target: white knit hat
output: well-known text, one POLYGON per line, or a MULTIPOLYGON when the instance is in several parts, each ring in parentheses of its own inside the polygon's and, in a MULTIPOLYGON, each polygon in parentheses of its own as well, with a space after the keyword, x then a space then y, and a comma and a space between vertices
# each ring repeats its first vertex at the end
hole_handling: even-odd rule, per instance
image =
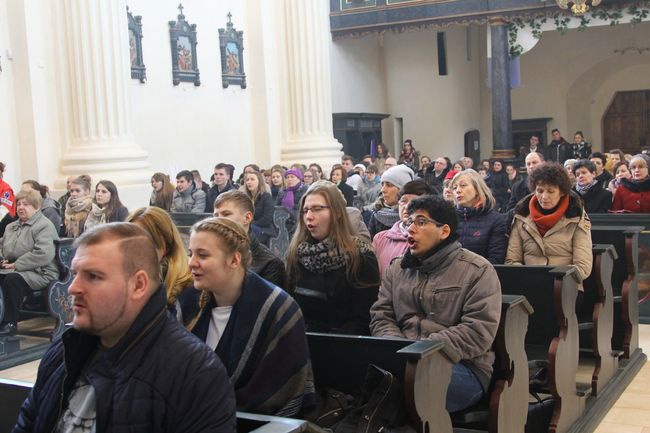
POLYGON ((388 182, 394 185, 400 189, 402 189, 405 184, 413 180, 415 175, 412 169, 407 166, 403 164, 401 164, 390 168, 385 171, 381 177, 381 182, 388 182))

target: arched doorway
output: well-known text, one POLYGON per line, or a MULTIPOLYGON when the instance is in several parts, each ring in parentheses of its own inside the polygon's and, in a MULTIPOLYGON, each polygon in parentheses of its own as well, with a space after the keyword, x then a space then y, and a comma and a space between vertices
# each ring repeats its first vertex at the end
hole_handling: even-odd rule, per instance
POLYGON ((603 149, 607 151, 617 148, 626 153, 635 154, 642 148, 650 145, 650 90, 640 90, 636 91, 630 91, 616 92, 603 118, 603 149))

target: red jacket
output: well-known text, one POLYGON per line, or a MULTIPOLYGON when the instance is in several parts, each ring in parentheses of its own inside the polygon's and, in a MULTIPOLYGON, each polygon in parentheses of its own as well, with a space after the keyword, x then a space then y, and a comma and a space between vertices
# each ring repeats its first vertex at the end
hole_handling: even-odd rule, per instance
POLYGON ((15 200, 14 193, 12 189, 9 184, 2 180, 0 180, 0 206, 5 207, 9 212, 12 218, 16 216, 16 205, 15 200))
POLYGON ((641 182, 636 182, 626 179, 622 179, 620 184, 614 196, 612 210, 615 211, 623 210, 634 213, 650 213, 650 178, 649 178, 641 182))

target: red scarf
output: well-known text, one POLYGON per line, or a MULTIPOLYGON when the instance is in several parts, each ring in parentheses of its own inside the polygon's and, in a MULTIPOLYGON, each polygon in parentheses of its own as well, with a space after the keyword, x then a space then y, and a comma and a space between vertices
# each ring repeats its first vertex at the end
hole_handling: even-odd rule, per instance
POLYGON ((561 198, 558 205, 553 213, 549 214, 543 214, 540 208, 539 204, 535 195, 534 194, 529 203, 529 208, 531 219, 535 224, 542 238, 565 214, 569 204, 569 197, 567 194, 561 198))

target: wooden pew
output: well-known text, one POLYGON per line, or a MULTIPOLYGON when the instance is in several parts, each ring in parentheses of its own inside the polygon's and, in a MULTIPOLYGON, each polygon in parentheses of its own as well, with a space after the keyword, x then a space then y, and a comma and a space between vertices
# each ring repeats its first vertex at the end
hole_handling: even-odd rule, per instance
MULTIPOLYGON (((0 433, 8 433, 12 431, 16 421, 23 402, 27 397, 32 387, 31 383, 10 380, 0 378, 0 433)), ((245 412, 237 412, 237 433, 247 433, 256 431, 270 433, 299 433, 307 430, 307 423, 302 420, 293 419, 247 413, 245 412)))
POLYGON ((189 243, 189 237, 191 228, 193 224, 204 219, 214 216, 210 213, 190 213, 174 212, 170 212, 169 214, 172 220, 181 234, 181 238, 186 248, 188 247, 189 243))
POLYGON ((554 398, 555 402, 549 432, 554 433, 565 433, 582 413, 585 407, 585 400, 576 390, 576 375, 578 367, 579 349, 578 325, 575 310, 575 304, 579 279, 577 272, 574 267, 518 266, 495 265, 503 294, 520 295, 525 296, 535 310, 529 320, 528 331, 525 340, 528 359, 544 359, 548 361, 549 392, 554 398))
POLYGON ((614 246, 618 257, 614 262, 614 266, 612 274, 612 287, 614 295, 614 329, 612 343, 614 349, 623 351, 623 357, 629 359, 632 353, 638 349, 638 256, 638 237, 643 227, 603 226, 592 226, 591 232, 592 236, 592 242, 596 244, 610 244, 614 246))
POLYGON ((66 329, 66 324, 71 322, 73 317, 72 304, 72 300, 68 293, 68 289, 73 279, 72 273, 70 272, 71 262, 74 257, 75 251, 72 237, 55 241, 56 247, 56 261, 59 272, 59 279, 50 284, 48 288, 47 303, 49 312, 55 319, 55 327, 51 336, 51 340, 58 338, 66 329))
POLYGON ((459 361, 458 355, 442 343, 430 341, 416 341, 394 338, 381 338, 331 334, 307 333, 316 389, 332 388, 350 394, 356 394, 362 387, 368 365, 372 363, 392 373, 403 383, 405 407, 409 418, 409 424, 419 433, 431 432, 444 433, 452 433, 451 419, 445 408, 446 395, 451 376, 452 363, 459 361))
POLYGON ((496 357, 493 369, 493 375, 488 394, 479 405, 458 413, 452 414, 452 425, 461 427, 477 429, 491 433, 518 433, 523 432, 526 422, 528 407, 528 385, 527 358, 524 345, 525 337, 528 327, 528 316, 533 313, 533 309, 524 296, 502 295, 501 316, 493 347, 496 357))
POLYGON ((615 248, 611 245, 593 244, 593 265, 592 272, 588 278, 583 281, 584 292, 582 314, 590 320, 593 325, 587 335, 581 333, 580 340, 580 347, 587 347, 593 355, 595 360, 594 371, 592 375, 592 395, 598 396, 603 388, 610 380, 618 367, 618 358, 623 352, 613 352, 611 344, 614 318, 613 295, 611 280, 614 261, 618 258, 615 248))
POLYGON ((273 220, 276 230, 277 235, 269 240, 269 248, 272 253, 286 262, 286 257, 290 240, 290 235, 288 231, 286 222, 291 216, 290 212, 283 206, 275 206, 274 211, 273 220))

